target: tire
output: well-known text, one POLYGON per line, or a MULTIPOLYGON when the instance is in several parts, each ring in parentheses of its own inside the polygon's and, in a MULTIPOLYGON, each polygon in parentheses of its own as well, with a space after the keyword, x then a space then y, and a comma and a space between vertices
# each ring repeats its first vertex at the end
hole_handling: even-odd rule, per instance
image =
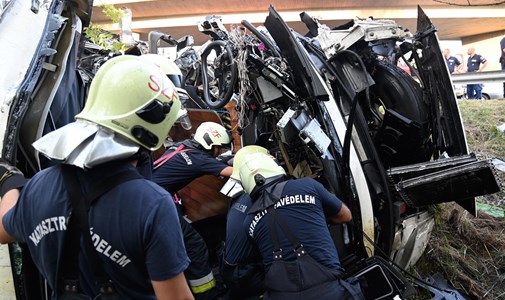
POLYGON ((423 93, 419 84, 403 70, 389 63, 377 61, 373 67, 371 74, 376 84, 370 90, 372 104, 383 117, 380 124, 375 124, 376 128, 371 128, 371 131, 376 130, 372 135, 380 157, 385 167, 391 167, 421 162, 429 160, 432 152, 432 144, 430 138, 430 109, 428 105, 423 99, 423 93))

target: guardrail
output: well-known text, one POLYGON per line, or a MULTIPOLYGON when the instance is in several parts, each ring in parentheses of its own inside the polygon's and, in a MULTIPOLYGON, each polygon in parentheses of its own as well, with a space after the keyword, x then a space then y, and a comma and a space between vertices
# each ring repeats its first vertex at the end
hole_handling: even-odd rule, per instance
POLYGON ((501 82, 505 82, 505 71, 500 70, 498 71, 486 71, 478 73, 477 72, 465 73, 455 74, 451 74, 451 78, 454 84, 473 84, 482 83, 501 82))

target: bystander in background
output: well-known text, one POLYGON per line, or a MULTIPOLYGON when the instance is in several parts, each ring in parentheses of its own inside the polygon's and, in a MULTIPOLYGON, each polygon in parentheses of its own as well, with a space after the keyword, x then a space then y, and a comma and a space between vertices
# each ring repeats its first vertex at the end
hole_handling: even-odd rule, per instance
MULTIPOLYGON (((475 48, 471 47, 467 49, 467 54, 469 55, 467 63, 467 72, 482 72, 485 67, 487 66, 488 62, 485 58, 480 55, 475 53, 475 48)), ((467 93, 468 99, 475 99, 482 100, 482 83, 476 83, 474 84, 467 84, 467 93)))
POLYGON ((457 73, 461 72, 463 67, 462 63, 459 60, 459 59, 454 56, 451 56, 450 49, 447 48, 443 50, 443 54, 450 73, 450 74, 457 73))
MULTIPOLYGON (((501 70, 505 70, 505 37, 501 39, 500 44, 501 53, 499 63, 500 61, 501 66, 501 70)), ((503 82, 503 96, 505 99, 505 82, 503 82)))

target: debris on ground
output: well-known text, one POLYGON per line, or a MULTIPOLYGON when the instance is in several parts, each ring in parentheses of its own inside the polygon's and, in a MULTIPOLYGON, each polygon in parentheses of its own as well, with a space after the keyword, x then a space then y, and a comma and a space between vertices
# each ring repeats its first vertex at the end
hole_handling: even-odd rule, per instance
MULTIPOLYGON (((438 272, 456 289, 476 299, 505 299, 505 190, 502 186, 502 191, 497 193, 476 198, 478 211, 476 218, 454 203, 447 203, 434 207, 436 223, 425 253, 411 271, 419 278, 428 278, 438 272)), ((488 101, 463 101, 459 103, 470 151, 482 158, 496 158, 495 165, 500 182, 505 182, 505 173, 500 170, 501 164, 505 158, 505 137, 496 125, 505 123, 505 104, 503 100, 492 100, 488 101)), ((431 299, 437 295, 423 294, 415 299, 431 299)))
POLYGON ((456 204, 441 205, 441 209, 437 213, 435 228, 424 255, 414 268, 414 272, 419 278, 424 278, 438 272, 442 273, 453 287, 479 299, 505 299, 505 218, 496 218, 484 213, 480 212, 477 217, 473 217, 456 204))

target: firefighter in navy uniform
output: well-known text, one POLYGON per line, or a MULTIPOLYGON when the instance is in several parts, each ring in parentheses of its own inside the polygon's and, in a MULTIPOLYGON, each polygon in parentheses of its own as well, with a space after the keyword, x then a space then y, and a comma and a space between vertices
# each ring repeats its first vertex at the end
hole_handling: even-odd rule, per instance
MULTIPOLYGON (((244 221, 252 204, 252 200, 247 193, 243 192, 233 198, 227 216, 226 239, 222 258, 220 266, 220 273, 227 287, 229 299, 260 299, 265 290, 264 279, 264 269, 261 256, 258 250, 253 243, 250 243, 249 238, 246 232, 240 224, 244 221)), ((268 154, 268 149, 255 145, 248 145, 237 151, 233 160, 233 172, 230 178, 236 181, 240 181, 239 172, 238 167, 247 155, 255 153, 263 153, 268 154)))
MULTIPOLYGON (((159 148, 176 119, 180 110, 180 101, 170 80, 157 68, 142 61, 138 57, 128 55, 112 58, 100 67, 90 86, 89 95, 84 109, 76 117, 76 121, 47 134, 33 144, 34 148, 59 164, 40 171, 20 190, 20 172, 2 162, 0 166, 0 243, 16 240, 27 244, 32 259, 52 291, 52 299, 61 299, 66 296, 70 299, 97 299, 102 290, 97 284, 96 272, 90 272, 94 250, 84 248, 77 252, 66 251, 69 239, 76 236, 71 225, 80 211, 72 204, 77 198, 72 196, 64 170, 75 170, 76 187, 83 195, 97 193, 97 187, 126 173, 134 176, 130 181, 118 182, 95 200, 88 210, 89 224, 80 224, 84 228, 89 227, 96 257, 110 279, 117 299, 193 299, 183 272, 189 264, 177 218, 177 212, 169 194, 159 186, 137 174, 135 167, 140 158, 159 148), (70 285, 62 269, 69 265, 68 257, 79 262, 74 270, 78 280, 70 285)), ((83 234, 81 245, 77 239, 77 248, 87 244, 83 234)))
MULTIPOLYGON (((212 122, 205 122, 200 124, 192 138, 178 143, 167 149, 161 157, 154 162, 153 181, 160 185, 173 195, 192 181, 197 178, 204 175, 211 175, 228 177, 232 174, 233 168, 223 161, 216 159, 224 150, 230 148, 232 140, 230 134, 222 125, 212 122)), ((192 226, 184 219, 181 206, 179 205, 180 224, 183 231, 186 249, 191 261, 190 266, 186 269, 185 274, 194 295, 196 299, 213 299, 220 291, 208 262, 208 251, 204 240, 192 226)))
POLYGON ((276 163, 273 157, 264 153, 253 153, 246 156, 238 166, 240 179, 244 189, 251 197, 253 203, 245 220, 228 226, 242 227, 261 254, 266 272, 265 279, 266 291, 263 299, 297 299, 301 300, 318 299, 364 299, 358 281, 349 282, 339 279, 343 272, 336 249, 327 225, 327 220, 331 223, 345 223, 352 220, 351 213, 347 206, 315 180, 310 178, 288 179, 283 168, 276 163))
MULTIPOLYGON (((184 98, 184 93, 181 94, 181 89, 182 73, 176 64, 165 57, 155 54, 147 54, 139 56, 142 61, 153 64, 165 74, 172 83, 178 95, 181 102, 181 107, 179 111, 177 121, 182 127, 182 128, 187 130, 191 129, 191 123, 185 107, 184 98)), ((153 164, 152 155, 145 156, 137 165, 138 171, 147 179, 152 180, 152 168, 153 164)))

